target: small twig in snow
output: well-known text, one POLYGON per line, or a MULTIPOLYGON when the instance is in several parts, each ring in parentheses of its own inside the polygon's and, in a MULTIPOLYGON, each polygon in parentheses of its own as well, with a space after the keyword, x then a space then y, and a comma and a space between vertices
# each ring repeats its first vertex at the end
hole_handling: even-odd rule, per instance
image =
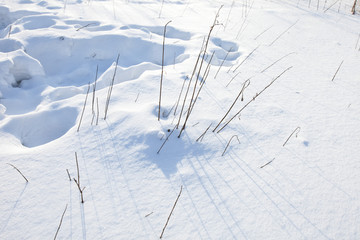
POLYGON ((179 199, 182 192, 183 185, 182 187, 181 185, 181 188, 176 200, 168 217, 164 227, 160 236, 160 239, 162 239, 162 237, 167 226, 171 216, 174 210, 179 199))
POLYGON ((62 215, 61 218, 60 222, 55 235, 54 238, 54 240, 55 240, 59 231, 62 224, 63 218, 67 209, 67 206, 69 205, 66 204, 65 210, 64 210, 62 215))
POLYGON ((295 137, 297 138, 299 131, 300 133, 301 128, 299 127, 297 127, 290 135, 284 143, 283 146, 284 147, 287 142, 288 142, 292 135, 296 132, 295 137))
POLYGON ((342 65, 344 61, 343 59, 336 71, 332 79, 333 82, 335 78, 342 65))
POLYGON ((274 157, 273 159, 260 167, 261 168, 262 168, 268 165, 276 159, 274 157))
POLYGON ((26 181, 26 182, 30 182, 28 180, 17 167, 16 168, 13 164, 7 163, 7 164, 11 166, 21 174, 22 176, 26 181))
POLYGON ((239 143, 240 145, 240 143, 239 139, 237 135, 233 135, 228 142, 222 154, 223 157, 230 143, 235 136, 236 138, 239 143))

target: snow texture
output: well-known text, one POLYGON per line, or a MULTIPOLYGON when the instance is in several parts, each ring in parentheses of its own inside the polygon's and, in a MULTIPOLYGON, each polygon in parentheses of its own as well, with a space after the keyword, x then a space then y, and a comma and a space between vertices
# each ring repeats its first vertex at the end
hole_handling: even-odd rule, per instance
POLYGON ((335 1, 279 0, 234 1, 146 0, 0 0, 0 239, 53 239, 58 228, 57 239, 158 239, 182 186, 181 194, 164 232, 164 239, 360 239, 360 129, 360 30, 359 5, 351 15, 352 0, 335 1), (83 189, 85 203, 81 203, 79 188, 83 189), (160 77, 162 76, 161 103, 159 108, 160 77), (26 176, 28 183, 13 166, 26 176), (79 173, 76 166, 75 152, 77 156, 79 173))

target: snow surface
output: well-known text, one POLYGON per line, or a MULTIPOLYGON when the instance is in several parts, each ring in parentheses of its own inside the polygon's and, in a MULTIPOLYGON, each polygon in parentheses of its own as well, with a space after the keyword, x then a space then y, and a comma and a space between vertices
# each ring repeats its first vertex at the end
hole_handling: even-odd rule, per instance
POLYGON ((56 239, 158 239, 182 186, 182 191, 163 235, 163 239, 360 239, 360 126, 360 22, 359 13, 351 15, 353 1, 263 0, 247 1, 133 0, 0 0, 0 239, 54 239, 63 211, 67 207, 56 239), (221 5, 221 9, 210 38, 197 86, 199 90, 209 62, 210 71, 188 120, 185 131, 178 137, 186 116, 197 73, 192 81, 179 127, 172 132, 178 121, 188 84, 203 42, 221 5), (171 20, 166 30, 160 122, 158 116, 164 25, 171 20), (78 179, 74 152, 77 152, 85 203, 81 204, 78 186, 67 176, 78 179), (218 129, 213 130, 232 104, 245 83, 250 83, 218 129), (114 81, 106 121, 104 116, 109 87, 114 76, 114 81), (219 129, 244 106, 244 110, 219 133, 219 129), (29 183, 9 164, 16 166, 28 179, 29 183), (290 68, 271 85, 271 81, 290 68), (86 106, 81 120, 85 98, 86 106), (100 109, 97 123, 97 105, 100 109), (197 141, 210 125, 209 130, 197 141))

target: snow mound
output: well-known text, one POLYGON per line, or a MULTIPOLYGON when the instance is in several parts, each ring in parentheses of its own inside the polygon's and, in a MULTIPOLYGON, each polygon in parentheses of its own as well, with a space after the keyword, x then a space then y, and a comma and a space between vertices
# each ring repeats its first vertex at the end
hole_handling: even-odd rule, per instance
POLYGON ((4 54, 5 53, 0 53, 0 69, 1 73, 0 81, 0 85, 6 85, 19 86, 23 80, 27 80, 35 76, 40 76, 44 75, 44 71, 40 62, 30 56, 22 50, 18 48, 18 50, 4 54))
POLYGON ((30 113, 25 115, 19 116, 15 116, 10 119, 2 126, 0 128, 4 131, 13 135, 18 138, 22 145, 28 147, 34 147, 42 145, 50 142, 64 135, 73 125, 74 127, 78 112, 76 108, 68 107, 54 110, 47 110, 40 112, 30 113))

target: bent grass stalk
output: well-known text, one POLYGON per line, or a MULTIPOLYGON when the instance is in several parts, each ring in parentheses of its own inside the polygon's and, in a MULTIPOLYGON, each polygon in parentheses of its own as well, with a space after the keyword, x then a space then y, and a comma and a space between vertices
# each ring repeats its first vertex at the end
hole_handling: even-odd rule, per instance
POLYGON ((228 115, 235 104, 240 96, 243 95, 244 90, 250 85, 250 79, 249 79, 245 81, 242 88, 232 104, 229 109, 224 116, 219 122, 213 130, 214 133, 215 131, 227 116, 228 115))
POLYGON ((162 88, 163 77, 164 61, 165 44, 165 38, 166 32, 166 28, 169 23, 171 23, 171 21, 169 21, 169 22, 165 24, 164 28, 163 39, 162 56, 162 68, 161 72, 160 87, 159 100, 158 117, 158 121, 160 121, 161 104, 162 88))
POLYGON ((222 154, 222 156, 224 156, 226 151, 228 148, 230 144, 230 143, 235 136, 236 138, 239 143, 240 145, 240 143, 239 139, 237 135, 233 135, 228 142, 222 154))
POLYGON ((295 132, 295 137, 297 138, 299 131, 300 133, 301 128, 299 127, 297 127, 290 135, 284 143, 283 146, 283 148, 292 136, 295 132))
POLYGON ((27 181, 25 182, 30 182, 28 180, 20 170, 12 164, 8 163, 7 164, 12 167, 20 173, 22 177, 27 181))
POLYGON ((221 132, 229 123, 245 109, 251 102, 255 101, 258 96, 259 96, 268 88, 279 78, 286 72, 292 68, 292 66, 285 70, 280 74, 266 86, 263 90, 258 93, 243 107, 232 117, 229 119, 221 129, 217 131, 217 133, 221 132))

